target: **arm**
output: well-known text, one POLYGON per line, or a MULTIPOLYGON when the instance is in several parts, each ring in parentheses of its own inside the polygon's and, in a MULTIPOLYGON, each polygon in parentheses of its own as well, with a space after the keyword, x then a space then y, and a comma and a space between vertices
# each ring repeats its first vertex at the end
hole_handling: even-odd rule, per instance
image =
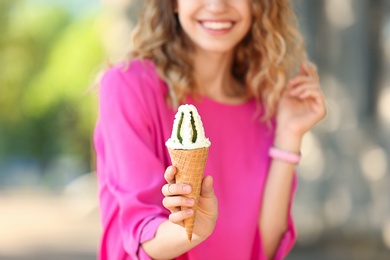
MULTIPOLYGON (((120 252, 123 248, 132 259, 164 259, 177 257, 195 246, 208 237, 212 230, 207 233, 196 231, 192 243, 188 242, 183 228, 178 225, 185 217, 185 212, 173 212, 170 216, 168 211, 160 203, 166 195, 167 208, 177 207, 185 204, 173 200, 185 197, 168 195, 165 189, 161 195, 161 188, 167 181, 172 184, 170 191, 178 195, 187 193, 182 186, 173 184, 176 171, 167 171, 164 181, 164 168, 170 163, 164 156, 167 147, 162 143, 155 143, 160 141, 154 133, 158 119, 154 118, 153 111, 161 111, 165 108, 157 107, 156 102, 165 102, 163 95, 160 100, 151 99, 152 90, 149 86, 152 76, 146 75, 147 81, 137 69, 130 74, 123 74, 122 69, 113 68, 106 73, 101 83, 99 109, 99 117, 95 142, 97 150, 99 179, 101 189, 100 204, 103 217, 104 229, 103 247, 111 257, 119 257, 124 254, 120 252)), ((215 204, 216 200, 212 187, 213 183, 211 177, 206 177, 203 182, 201 195, 203 203, 210 200, 215 204)), ((214 228, 216 218, 215 214, 207 219, 212 219, 214 228)), ((212 207, 216 211, 216 204, 212 207)))
MULTIPOLYGON (((95 146, 97 158, 100 193, 100 209, 102 213, 103 227, 102 252, 112 258, 122 258, 125 252, 132 259, 150 259, 142 249, 141 243, 154 237, 156 230, 160 224, 168 219, 168 213, 161 205, 162 196, 160 187, 165 183, 163 173, 168 161, 164 156, 163 146, 156 143, 157 138, 153 128, 156 117, 152 112, 157 110, 157 105, 151 98, 153 90, 149 84, 143 77, 145 71, 130 67, 131 71, 125 73, 123 68, 114 67, 107 71, 102 79, 99 94, 99 117, 95 134, 95 146)), ((152 75, 147 79, 153 79, 152 75)))
MULTIPOLYGON (((264 250, 268 259, 273 259, 280 246, 280 243, 289 227, 289 215, 291 208, 292 192, 295 167, 293 164, 279 160, 272 159, 263 196, 262 208, 260 218, 260 226, 264 250)), ((282 150, 298 153, 300 149, 300 145, 301 141, 297 138, 290 138, 286 135, 277 135, 274 142, 274 146, 282 150)))
POLYGON ((204 238, 194 237, 191 243, 188 240, 185 232, 183 232, 183 228, 169 221, 164 221, 166 222, 161 223, 157 230, 155 237, 152 239, 143 243, 142 245, 145 251, 148 255, 154 259, 173 259, 181 255, 196 246, 204 240, 204 238))
POLYGON ((168 184, 163 186, 162 191, 165 197, 163 201, 164 206, 171 211, 169 218, 170 221, 163 222, 158 228, 156 235, 153 239, 146 242, 142 245, 144 249, 149 255, 155 259, 171 259, 179 256, 188 251, 202 242, 213 232, 216 222, 218 213, 217 208, 217 201, 213 189, 213 180, 211 176, 208 176, 203 179, 201 193, 195 222, 196 222, 192 240, 190 243, 183 228, 183 220, 194 214, 192 210, 182 211, 178 209, 181 206, 193 206, 194 200, 189 200, 179 195, 190 193, 190 185, 178 184, 174 184, 174 176, 177 170, 173 167, 168 167, 165 174, 168 184))
MULTIPOLYGON (((326 114, 324 98, 321 92, 316 71, 310 65, 305 64, 301 66, 301 71, 296 77, 289 80, 289 87, 283 94, 278 107, 278 112, 276 116, 277 124, 274 146, 282 150, 295 153, 299 153, 303 136, 308 131, 318 122, 324 118, 326 114)), ((273 159, 270 166, 267 182, 264 192, 259 224, 261 232, 264 250, 268 259, 278 259, 283 257, 284 252, 279 252, 279 246, 290 225, 289 215, 291 208, 292 190, 294 177, 295 165, 289 163, 284 161, 273 159)))

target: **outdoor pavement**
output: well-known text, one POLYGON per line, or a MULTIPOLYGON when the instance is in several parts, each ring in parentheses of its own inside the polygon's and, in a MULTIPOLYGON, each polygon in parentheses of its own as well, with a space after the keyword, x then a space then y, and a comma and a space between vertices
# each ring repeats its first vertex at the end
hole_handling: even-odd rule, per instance
MULTIPOLYGON (((90 260, 95 259, 100 237, 100 227, 96 197, 96 187, 90 183, 94 183, 92 174, 81 178, 69 185, 62 192, 56 192, 39 189, 20 189, 0 191, 0 260, 90 260)), ((318 243, 314 245, 304 247, 296 246, 286 260, 326 260, 330 259, 377 260, 390 260, 390 251, 365 242, 349 245, 336 241, 329 241, 322 244, 318 243)))
POLYGON ((0 191, 0 260, 65 260, 82 260, 95 259, 100 235, 100 227, 96 197, 97 191, 93 175, 84 175, 68 185, 63 190, 54 192, 50 190, 31 188, 20 188, 0 191))

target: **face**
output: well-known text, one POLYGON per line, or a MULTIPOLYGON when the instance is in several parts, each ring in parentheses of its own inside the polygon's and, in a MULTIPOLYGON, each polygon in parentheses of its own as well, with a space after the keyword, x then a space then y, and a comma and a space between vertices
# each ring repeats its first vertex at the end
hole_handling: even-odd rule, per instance
POLYGON ((234 47, 243 39, 248 32, 251 26, 251 9, 250 0, 177 0, 177 12, 180 24, 186 34, 195 45, 197 49, 209 52, 224 53, 233 51, 234 47))

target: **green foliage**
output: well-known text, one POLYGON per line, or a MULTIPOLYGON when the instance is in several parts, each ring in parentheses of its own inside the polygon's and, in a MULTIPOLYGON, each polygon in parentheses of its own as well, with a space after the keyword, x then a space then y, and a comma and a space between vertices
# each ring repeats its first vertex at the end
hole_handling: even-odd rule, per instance
POLYGON ((34 4, 20 0, 14 1, 1 1, 0 20, 5 26, 4 33, 0 34, 0 158, 6 158, 12 156, 22 156, 33 157, 44 164, 60 154, 70 154, 78 156, 88 163, 91 146, 91 136, 93 125, 95 121, 95 96, 87 91, 91 85, 101 64, 103 53, 96 24, 96 15, 73 16, 70 11, 59 7, 34 4))

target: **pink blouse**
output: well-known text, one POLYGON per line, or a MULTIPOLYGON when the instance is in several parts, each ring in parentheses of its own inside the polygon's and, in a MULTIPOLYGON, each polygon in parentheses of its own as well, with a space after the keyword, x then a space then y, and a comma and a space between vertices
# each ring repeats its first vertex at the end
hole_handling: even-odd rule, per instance
MULTIPOLYGON (((162 205, 163 196, 160 190, 165 183, 163 176, 166 167, 171 164, 165 143, 171 134, 175 111, 166 104, 167 85, 159 78, 152 61, 134 61, 127 67, 118 65, 107 70, 101 82, 98 120, 95 130, 94 140, 97 159, 100 207, 103 230, 99 259, 150 259, 140 245, 144 242, 153 238, 159 225, 168 218, 169 212, 162 205)), ((213 234, 205 241, 177 259, 216 260, 220 259, 261 260, 265 259, 258 224, 259 214, 264 187, 270 162, 268 151, 273 142, 274 134, 270 127, 255 118, 256 106, 254 99, 242 105, 228 105, 219 103, 205 97, 199 100, 188 99, 188 103, 194 104, 197 108, 204 124, 206 136, 210 139, 211 143, 205 174, 213 176, 215 192, 219 202, 219 217, 213 234)), ((296 236, 292 218, 290 201, 290 214, 288 222, 288 229, 281 241, 275 259, 283 259, 293 246, 296 236)), ((294 177, 291 200, 296 188, 296 178, 294 177)))

